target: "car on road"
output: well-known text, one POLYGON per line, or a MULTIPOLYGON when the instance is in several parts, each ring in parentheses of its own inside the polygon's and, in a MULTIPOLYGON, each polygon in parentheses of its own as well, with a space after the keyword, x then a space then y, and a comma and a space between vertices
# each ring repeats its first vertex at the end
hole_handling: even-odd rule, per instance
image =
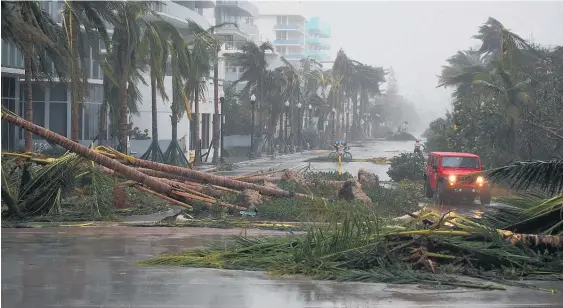
POLYGON ((490 190, 490 185, 486 181, 485 177, 481 175, 475 175, 473 174, 482 171, 482 164, 479 156, 474 154, 453 152, 431 152, 428 156, 424 178, 425 180, 425 193, 428 198, 434 198, 439 205, 446 204, 450 204, 455 201, 468 200, 474 201, 478 196, 481 204, 486 205, 490 204, 491 195, 490 190))

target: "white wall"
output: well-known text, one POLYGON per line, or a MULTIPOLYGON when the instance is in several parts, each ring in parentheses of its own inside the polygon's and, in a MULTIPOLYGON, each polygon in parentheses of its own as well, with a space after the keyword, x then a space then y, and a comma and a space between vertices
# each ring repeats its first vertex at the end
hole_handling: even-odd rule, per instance
POLYGON ((274 28, 276 23, 277 23, 277 17, 275 16, 259 16, 254 19, 254 24, 258 27, 263 39, 266 41, 270 41, 270 43, 274 43, 273 42, 276 38, 276 33, 274 28))
MULTIPOLYGON (((139 115, 132 115, 131 119, 134 127, 139 127, 142 132, 145 128, 149 130, 149 137, 152 132, 151 90, 149 85, 146 86, 142 84, 138 86, 142 97, 139 103, 139 115)), ((159 139, 164 140, 168 140, 172 138, 172 128, 170 120, 171 113, 170 106, 172 101, 165 101, 157 94, 157 114, 159 139)), ((202 96, 206 99, 200 101, 200 113, 205 113, 214 114, 214 97, 212 80, 207 80, 207 90, 202 96)), ((189 145, 190 127, 188 118, 186 114, 178 123, 178 139, 186 135, 186 141, 189 145)), ((171 99, 172 95, 172 76, 166 76, 164 82, 167 94, 171 99)), ((219 80, 224 74, 224 69, 219 68, 219 80)), ((212 139, 212 121, 210 121, 210 134, 209 139, 212 139)), ((219 93, 221 93, 223 83, 219 82, 219 93)), ((195 111, 193 101, 191 107, 191 113, 195 111)), ((144 75, 145 80, 150 80, 150 75, 144 75)))

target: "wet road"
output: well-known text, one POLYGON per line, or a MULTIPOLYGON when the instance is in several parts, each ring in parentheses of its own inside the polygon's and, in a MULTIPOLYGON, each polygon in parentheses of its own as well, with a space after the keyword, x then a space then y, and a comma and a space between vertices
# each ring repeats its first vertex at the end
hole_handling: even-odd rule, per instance
MULTIPOLYGON (((549 294, 531 290, 509 287, 507 291, 480 291, 459 289, 448 291, 435 291, 400 285, 321 282, 304 279, 270 279, 264 273, 183 268, 145 267, 134 265, 135 261, 147 259, 163 252, 177 252, 190 248, 200 247, 210 242, 226 243, 233 234, 240 234, 240 230, 181 228, 153 228, 100 227, 94 228, 2 229, 2 307, 10 308, 57 307, 216 307, 254 307, 265 308, 288 307, 539 307, 561 307, 562 294, 549 294)), ((352 148, 353 157, 362 158, 377 156, 390 157, 398 153, 411 151, 411 143, 379 141, 352 148)), ((301 165, 305 159, 329 153, 308 152, 245 165, 234 172, 240 174, 272 168, 288 168, 301 165)), ((344 170, 355 174, 360 167, 377 173, 384 181, 387 166, 368 163, 349 163, 344 165, 344 170)), ((312 163, 314 169, 336 171, 336 163, 312 163)), ((271 231, 248 230, 246 235, 260 235, 275 234, 271 231)), ((474 211, 480 209, 477 204, 459 206, 461 211, 474 211)), ((563 290, 563 284, 549 286, 563 290)))
MULTIPOLYGON (((178 252, 187 248, 200 247, 210 242, 222 243, 229 239, 230 234, 240 234, 238 230, 218 230, 190 228, 67 228, 63 229, 2 229, 2 308, 66 307, 95 308, 138 307, 145 308, 200 307, 219 308, 254 307, 258 308, 307 307, 550 307, 560 307, 563 295, 509 287, 507 291, 487 291, 459 289, 443 291, 425 290, 412 286, 383 284, 343 283, 316 281, 300 278, 272 279, 262 273, 254 272, 162 267, 145 267, 134 265, 135 261, 146 259, 166 251, 178 252)), ((274 234, 270 231, 248 230, 248 235, 274 234)), ((563 288, 563 284, 549 286, 563 288)))

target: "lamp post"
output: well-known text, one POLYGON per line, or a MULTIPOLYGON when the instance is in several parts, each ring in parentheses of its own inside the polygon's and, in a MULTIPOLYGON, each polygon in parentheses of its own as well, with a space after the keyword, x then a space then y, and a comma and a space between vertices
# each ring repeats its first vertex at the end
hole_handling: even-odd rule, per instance
MULTIPOLYGON (((220 162, 224 164, 224 155, 223 157, 224 149, 224 134, 225 116, 222 112, 220 115, 221 122, 220 123, 220 162)), ((221 105, 221 113, 224 109, 224 99, 225 101, 223 89, 219 92, 219 96, 220 94, 219 101, 221 105)))
POLYGON ((332 110, 333 119, 332 136, 332 141, 335 141, 336 139, 336 110, 334 107, 332 110))
POLYGON ((300 102, 297 104, 298 112, 298 148, 302 151, 303 144, 302 131, 302 116, 301 109, 302 105, 300 102))
POLYGON ((286 101, 284 105, 286 110, 285 113, 285 118, 284 137, 285 140, 284 145, 284 151, 287 155, 288 151, 288 147, 287 144, 288 138, 288 134, 287 130, 288 124, 289 104, 290 105, 289 101, 286 101))
POLYGON ((312 108, 313 108, 311 104, 310 103, 308 107, 309 111, 309 129, 312 129, 312 108))
POLYGON ((249 158, 252 159, 255 157, 254 138, 255 115, 255 109, 256 97, 253 93, 251 97, 250 97, 252 109, 251 114, 251 142, 250 149, 249 158))

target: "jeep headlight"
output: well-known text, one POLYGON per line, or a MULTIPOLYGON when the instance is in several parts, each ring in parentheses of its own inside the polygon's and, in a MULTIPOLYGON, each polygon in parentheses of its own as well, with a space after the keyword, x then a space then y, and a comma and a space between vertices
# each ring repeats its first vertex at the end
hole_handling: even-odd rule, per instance
POLYGON ((448 180, 450 184, 454 184, 456 182, 457 178, 455 175, 449 175, 448 180))
POLYGON ((476 183, 480 186, 482 186, 484 184, 485 180, 483 176, 478 176, 476 179, 476 183))

